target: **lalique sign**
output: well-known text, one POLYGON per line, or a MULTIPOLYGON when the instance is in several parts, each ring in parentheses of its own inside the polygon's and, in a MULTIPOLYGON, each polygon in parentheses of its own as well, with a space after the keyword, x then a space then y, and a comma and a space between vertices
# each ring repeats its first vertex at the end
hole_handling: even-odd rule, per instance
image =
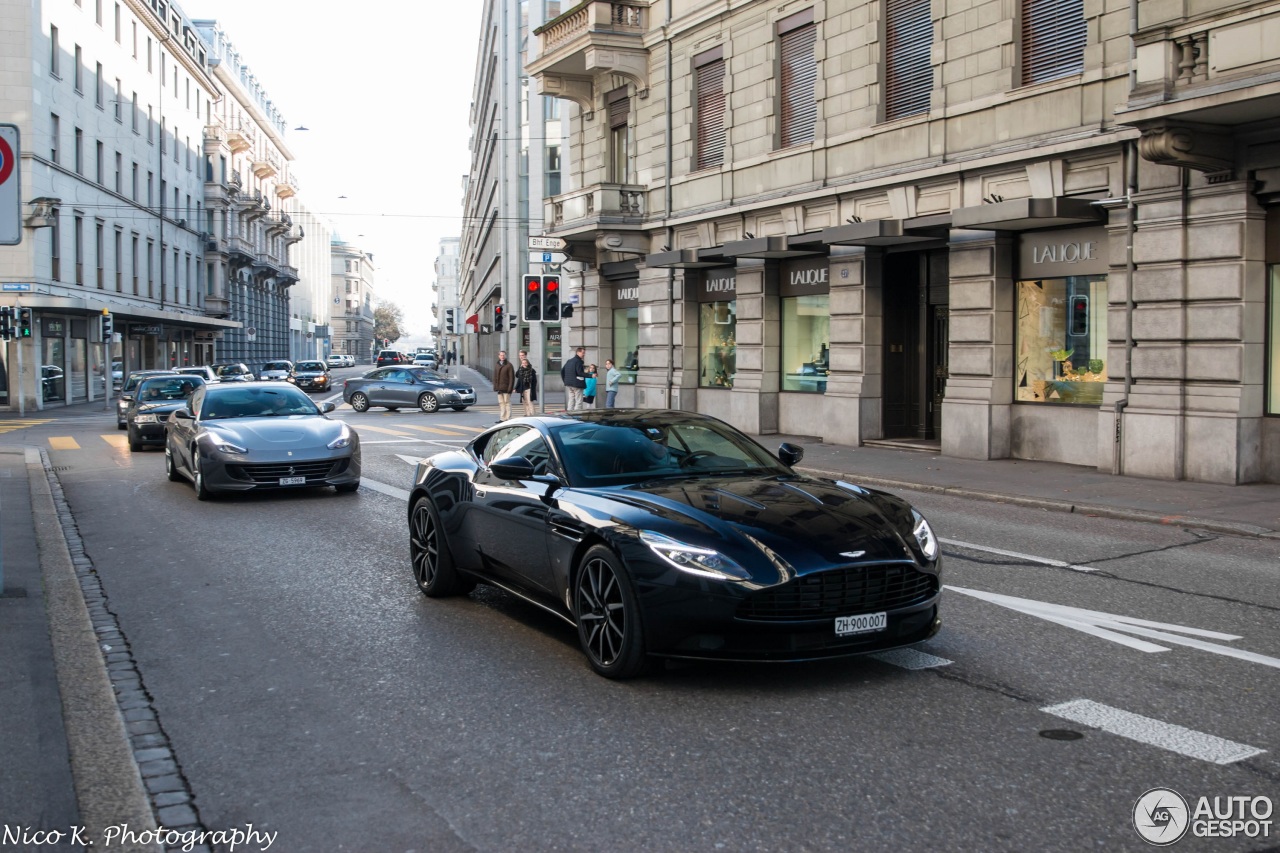
POLYGON ((780 295, 786 297, 829 293, 828 269, 830 261, 825 257, 793 261, 783 264, 781 268, 780 295))
POLYGON ((730 270, 726 272, 718 271, 709 271, 705 273, 699 293, 699 301, 704 302, 727 301, 736 299, 736 271, 730 270))
POLYGON ((1024 279, 1060 278, 1078 276, 1106 274, 1108 270, 1106 255, 1106 231, 1100 227, 1039 232, 1024 232, 1020 238, 1020 257, 1019 278, 1024 279))

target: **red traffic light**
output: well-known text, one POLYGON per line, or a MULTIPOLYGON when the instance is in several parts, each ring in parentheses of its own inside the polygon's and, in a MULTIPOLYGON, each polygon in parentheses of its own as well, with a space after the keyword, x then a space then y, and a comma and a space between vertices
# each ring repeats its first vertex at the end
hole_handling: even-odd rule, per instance
POLYGON ((548 277, 544 277, 544 283, 548 293, 556 292, 558 289, 558 279, 548 277))
POLYGON ((535 292, 539 290, 540 286, 540 282, 535 278, 531 277, 527 277, 526 282, 527 289, 531 292, 535 292))

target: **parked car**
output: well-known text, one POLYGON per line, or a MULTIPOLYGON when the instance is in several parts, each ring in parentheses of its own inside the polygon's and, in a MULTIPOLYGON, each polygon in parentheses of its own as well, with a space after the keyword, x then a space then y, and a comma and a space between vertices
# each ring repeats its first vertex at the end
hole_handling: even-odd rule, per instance
POLYGON ((220 381, 216 372, 212 367, 206 366, 177 367, 176 372, 182 374, 187 374, 200 376, 207 383, 215 383, 220 381))
POLYGON ((44 401, 61 400, 65 398, 65 374, 62 367, 55 365, 41 365, 42 398, 44 401))
POLYGON ((391 349, 384 349, 379 352, 376 359, 376 366, 378 367, 399 365, 411 363, 411 358, 406 354, 400 351, 391 349))
POLYGON ((431 353, 417 353, 413 359, 414 366, 420 366, 430 370, 434 370, 439 366, 435 355, 431 353))
POLYGON ((310 391, 329 391, 331 387, 331 377, 327 365, 320 361, 309 360, 297 362, 294 366, 294 382, 300 388, 310 391))
POLYGON ((141 451, 145 445, 164 445, 166 424, 169 413, 186 405, 187 398, 199 387, 204 387, 205 383, 198 375, 176 374, 149 377, 140 382, 126 411, 129 448, 131 452, 141 451))
POLYGON ((330 368, 339 367, 350 367, 355 365, 354 357, 349 355, 335 354, 330 354, 327 359, 327 364, 330 368))
POLYGON ((132 371, 124 381, 116 404, 117 426, 119 430, 127 430, 127 412, 129 405, 132 400, 137 387, 143 380, 154 376, 171 375, 176 375, 175 371, 154 369, 132 371))
POLYGON ((256 377, 245 363, 220 363, 212 365, 220 382, 248 382, 255 381, 256 377))
POLYGON ((776 457, 730 425, 708 416, 678 411, 613 409, 503 422, 473 439, 466 447, 434 455, 418 463, 409 502, 409 550, 415 582, 427 597, 467 593, 479 582, 492 582, 573 624, 591 667, 604 677, 625 678, 641 672, 650 656, 728 660, 793 661, 840 657, 911 645, 937 633, 941 562, 939 542, 923 515, 899 497, 840 481, 798 475, 790 466, 802 460, 803 447, 783 443, 776 457))
POLYGON ((293 363, 287 360, 267 361, 258 373, 258 381, 281 381, 294 382, 295 369, 293 363))
POLYGON ((360 484, 361 465, 359 434, 344 422, 326 417, 336 406, 330 401, 319 407, 302 391, 290 383, 270 382, 249 385, 226 383, 199 388, 188 403, 171 414, 165 450, 166 473, 170 481, 191 480, 199 499, 205 501, 217 493, 332 486, 339 492, 354 492, 360 484))
POLYGON ((360 377, 345 379, 343 387, 343 400, 359 413, 380 405, 392 411, 402 408, 416 407, 427 413, 433 413, 446 406, 460 412, 477 402, 475 388, 466 383, 449 379, 426 368, 408 366, 376 368, 360 377))

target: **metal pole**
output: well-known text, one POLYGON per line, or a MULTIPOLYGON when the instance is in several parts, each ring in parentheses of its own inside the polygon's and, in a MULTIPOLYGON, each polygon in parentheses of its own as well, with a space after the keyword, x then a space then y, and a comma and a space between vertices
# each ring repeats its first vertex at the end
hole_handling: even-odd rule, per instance
MULTIPOLYGON (((25 417, 25 399, 22 393, 22 372, 23 364, 22 353, 23 347, 20 339, 16 348, 17 354, 17 384, 19 408, 19 417, 25 417)), ((36 384, 38 390, 41 386, 40 379, 37 375, 36 384)), ((6 340, 6 357, 7 355, 8 342, 6 340)))

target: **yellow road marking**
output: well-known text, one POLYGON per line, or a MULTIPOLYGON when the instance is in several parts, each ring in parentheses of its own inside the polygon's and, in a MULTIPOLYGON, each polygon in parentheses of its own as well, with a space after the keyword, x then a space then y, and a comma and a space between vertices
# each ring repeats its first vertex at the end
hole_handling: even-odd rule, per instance
POLYGON ((452 429, 464 430, 476 433, 484 432, 488 427, 479 427, 459 425, 455 425, 450 427, 452 429))
POLYGON ((57 450, 65 450, 80 449, 80 446, 73 437, 66 436, 64 437, 50 437, 48 440, 51 448, 57 450))
POLYGON ((356 427, 358 433, 359 432, 367 430, 387 434, 403 437, 412 437, 411 433, 373 426, 365 424, 361 424, 356 427))
POLYGON ((404 428, 412 429, 435 434, 453 437, 459 437, 464 433, 432 427, 407 424, 403 424, 404 428))
POLYGON ((113 434, 104 434, 100 436, 104 441, 113 446, 119 448, 124 448, 128 446, 128 440, 126 435, 118 433, 113 434))

